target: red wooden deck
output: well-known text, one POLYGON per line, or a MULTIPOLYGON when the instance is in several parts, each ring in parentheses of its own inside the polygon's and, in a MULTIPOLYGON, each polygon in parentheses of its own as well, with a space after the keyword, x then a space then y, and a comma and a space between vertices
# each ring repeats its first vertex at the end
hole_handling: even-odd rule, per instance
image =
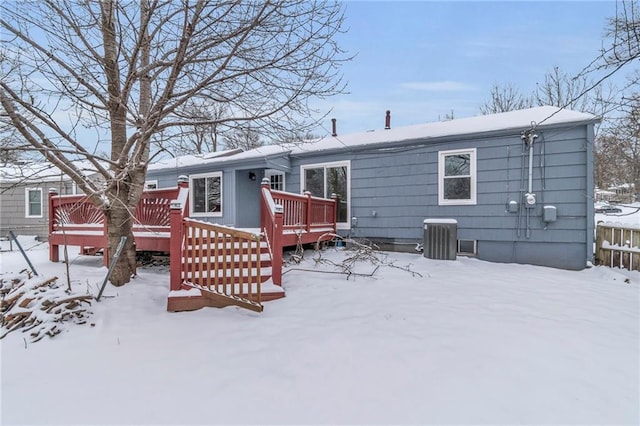
MULTIPOLYGON (((261 226, 259 232, 255 233, 195 220, 188 218, 188 186, 183 180, 177 187, 145 191, 134 215, 134 235, 137 251, 157 251, 170 253, 170 292, 167 306, 169 311, 192 310, 207 306, 219 307, 235 305, 258 311, 262 310, 262 302, 285 296, 281 287, 283 254, 285 247, 331 240, 336 231, 336 200, 313 197, 309 194, 299 195, 270 189, 268 181, 263 181, 261 192, 261 226)), ((50 261, 59 262, 59 247, 63 245, 80 246, 83 251, 103 250, 105 266, 109 261, 105 216, 84 196, 60 196, 51 192, 49 199, 49 227, 50 261)))
MULTIPOLYGON (((105 266, 109 261, 106 222, 102 211, 93 205, 85 195, 66 195, 58 196, 55 192, 51 192, 49 199, 49 231, 50 261, 59 262, 59 246, 80 246, 82 251, 103 251, 105 266)), ((144 192, 134 215, 133 231, 138 251, 152 251, 167 252, 171 251, 170 236, 170 205, 173 200, 182 201, 185 207, 182 213, 183 217, 188 214, 188 188, 187 182, 180 182, 178 187, 150 190, 144 192)))

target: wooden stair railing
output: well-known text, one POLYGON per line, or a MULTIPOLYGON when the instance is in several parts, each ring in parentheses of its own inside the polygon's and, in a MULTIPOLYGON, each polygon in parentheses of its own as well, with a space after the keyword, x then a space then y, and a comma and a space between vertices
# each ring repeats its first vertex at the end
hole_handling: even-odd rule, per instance
POLYGON ((284 220, 283 209, 283 205, 276 205, 272 197, 268 179, 262 180, 261 195, 261 229, 265 236, 270 250, 272 261, 272 280, 275 285, 282 286, 283 244, 284 220))
POLYGON ((207 306, 222 307, 232 305, 243 307, 258 312, 262 312, 261 285, 270 275, 268 269, 264 266, 270 259, 267 245, 259 235, 236 229, 191 219, 183 219, 182 224, 182 242, 179 261, 172 250, 171 264, 181 265, 181 268, 172 268, 172 290, 179 290, 185 286, 201 290, 202 297, 208 300, 207 306), (179 281, 173 281, 178 278, 175 270, 180 270, 179 281))

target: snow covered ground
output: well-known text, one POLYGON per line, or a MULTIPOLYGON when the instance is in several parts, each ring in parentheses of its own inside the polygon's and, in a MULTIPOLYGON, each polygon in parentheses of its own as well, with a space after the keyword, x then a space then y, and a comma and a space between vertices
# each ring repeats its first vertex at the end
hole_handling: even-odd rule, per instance
MULTIPOLYGON (((72 325, 64 334, 32 344, 24 340, 25 334, 14 332, 1 341, 1 424, 525 424, 640 424, 639 361, 640 357, 639 308, 640 273, 597 267, 578 272, 520 265, 490 263, 464 257, 450 262, 424 259, 421 255, 390 253, 388 260, 423 276, 384 266, 371 277, 344 278, 327 265, 316 265, 309 251, 303 264, 289 268, 283 277, 287 298, 266 303, 262 315, 234 308, 167 313, 168 273, 166 267, 140 268, 138 278, 122 288, 107 287, 104 299, 92 305, 94 325, 72 325)), ((76 289, 96 293, 106 271, 99 257, 76 256, 72 249, 71 277, 76 289)), ((41 275, 64 277, 64 264, 49 264, 47 245, 34 242, 28 253, 41 275)), ((26 265, 17 251, 0 253, 2 272, 19 271, 26 265)), ((346 254, 333 248, 322 255, 337 262, 346 254)), ((372 273, 373 265, 360 264, 358 272, 372 273)))
POLYGON ((615 205, 615 206, 620 208, 623 212, 619 213, 600 214, 600 213, 595 214, 595 219, 596 223, 601 222, 618 223, 639 228, 640 228, 640 202, 631 204, 615 205))

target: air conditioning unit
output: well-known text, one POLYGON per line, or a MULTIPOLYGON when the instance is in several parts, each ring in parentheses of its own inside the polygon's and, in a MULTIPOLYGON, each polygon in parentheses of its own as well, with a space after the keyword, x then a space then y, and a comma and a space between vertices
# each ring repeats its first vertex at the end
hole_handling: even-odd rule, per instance
POLYGON ((424 257, 431 259, 446 260, 456 260, 457 242, 457 221, 454 219, 424 219, 424 236, 423 251, 424 257))

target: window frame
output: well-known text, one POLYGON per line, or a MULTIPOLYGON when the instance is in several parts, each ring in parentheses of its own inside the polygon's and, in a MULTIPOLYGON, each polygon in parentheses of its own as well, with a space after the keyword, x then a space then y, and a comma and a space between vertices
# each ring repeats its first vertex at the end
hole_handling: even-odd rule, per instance
POLYGON ((25 188, 25 218, 44 218, 43 188, 36 188, 33 187, 29 188, 25 188), (30 207, 31 205, 29 196, 31 192, 36 192, 36 191, 40 193, 39 201, 40 207, 40 214, 36 215, 30 214, 31 212, 30 207))
MULTIPOLYGON (((223 190, 223 173, 220 171, 216 172, 195 174, 189 176, 189 190, 190 194, 189 198, 190 216, 193 217, 222 217, 224 205, 223 198, 224 191, 223 190), (220 179, 220 212, 195 212, 195 196, 194 185, 193 180, 198 179, 217 178, 216 177, 220 179)), ((205 186, 206 189, 206 183, 205 186)))
POLYGON ((144 186, 144 190, 149 190, 158 189, 158 180, 156 179, 152 180, 149 180, 145 181, 144 186), (149 185, 156 185, 152 188, 149 188, 149 185))
POLYGON ((477 240, 459 240, 461 239, 457 240, 457 254, 471 256, 477 256, 477 240), (467 251, 462 251, 461 248, 463 243, 472 243, 473 248, 471 252, 467 251))
POLYGON ((275 169, 266 169, 264 173, 265 173, 265 178, 268 178, 270 187, 273 190, 281 191, 285 191, 286 189, 286 176, 285 172, 275 169), (282 180, 282 187, 281 189, 277 189, 273 187, 273 182, 271 181, 271 177, 274 176, 279 176, 277 175, 281 176, 282 180))
POLYGON ((438 151, 438 205, 477 205, 477 148, 468 148, 466 149, 458 149, 454 150, 438 151), (457 176, 455 177, 470 177, 470 199, 444 199, 444 192, 445 170, 445 161, 448 156, 467 154, 470 154, 470 174, 457 176))
POLYGON ((347 201, 347 215, 346 222, 336 222, 337 229, 344 230, 351 230, 351 160, 344 160, 342 161, 324 162, 320 163, 306 164, 300 166, 300 192, 304 194, 305 186, 305 171, 308 169, 324 168, 324 178, 323 187, 325 193, 324 198, 331 198, 331 194, 326 194, 327 190, 327 176, 326 169, 329 168, 346 167, 347 201))

